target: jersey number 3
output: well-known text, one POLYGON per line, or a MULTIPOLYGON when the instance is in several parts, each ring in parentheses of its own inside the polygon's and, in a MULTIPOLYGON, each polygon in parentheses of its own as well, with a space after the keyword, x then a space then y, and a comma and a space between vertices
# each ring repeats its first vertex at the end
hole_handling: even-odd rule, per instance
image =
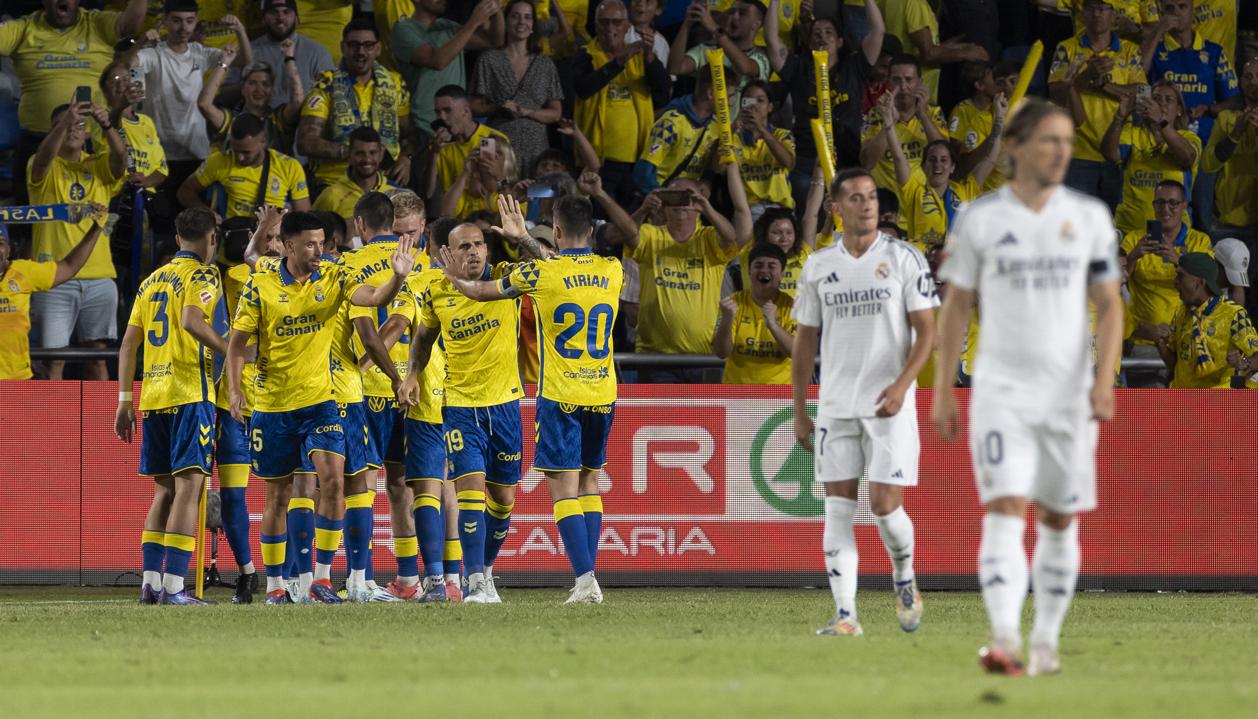
POLYGON ((602 302, 590 308, 588 317, 582 307, 574 303, 564 303, 555 308, 553 322, 558 325, 568 325, 555 337, 555 349, 560 356, 566 359, 579 359, 583 353, 582 349, 574 349, 568 346, 569 342, 585 328, 585 351, 592 359, 605 359, 610 352, 611 346, 610 338, 615 310, 609 305, 602 302))
POLYGON ((152 329, 148 332, 148 341, 152 346, 157 347, 163 346, 169 336, 169 321, 167 313, 168 297, 165 292, 155 292, 149 300, 157 304, 153 319, 154 323, 160 323, 160 332, 152 329))

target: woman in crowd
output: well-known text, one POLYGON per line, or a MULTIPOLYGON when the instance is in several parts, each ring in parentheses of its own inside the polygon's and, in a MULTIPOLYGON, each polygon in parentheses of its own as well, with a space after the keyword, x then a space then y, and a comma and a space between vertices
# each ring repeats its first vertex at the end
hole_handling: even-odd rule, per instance
POLYGON ((236 47, 230 45, 223 49, 223 63, 212 68, 198 97, 198 108, 206 121, 207 129, 215 143, 225 147, 233 119, 241 113, 250 113, 263 120, 266 128, 269 147, 285 154, 292 154, 295 129, 306 96, 294 57, 294 44, 290 38, 280 44, 285 56, 283 67, 291 92, 287 103, 276 108, 270 105, 275 76, 273 68, 264 63, 255 63, 241 70, 240 101, 230 110, 215 103, 228 71, 221 65, 230 66, 235 57, 236 47))

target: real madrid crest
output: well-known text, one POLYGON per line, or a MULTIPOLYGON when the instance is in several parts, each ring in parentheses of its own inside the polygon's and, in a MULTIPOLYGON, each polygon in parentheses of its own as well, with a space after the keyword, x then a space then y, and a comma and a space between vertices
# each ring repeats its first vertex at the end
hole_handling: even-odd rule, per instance
POLYGON ((882 261, 875 270, 875 276, 879 279, 887 279, 890 275, 890 269, 888 263, 882 261))
POLYGON ((1061 239, 1068 242, 1075 240, 1075 235, 1072 224, 1068 221, 1067 221, 1062 224, 1061 231, 1061 239))

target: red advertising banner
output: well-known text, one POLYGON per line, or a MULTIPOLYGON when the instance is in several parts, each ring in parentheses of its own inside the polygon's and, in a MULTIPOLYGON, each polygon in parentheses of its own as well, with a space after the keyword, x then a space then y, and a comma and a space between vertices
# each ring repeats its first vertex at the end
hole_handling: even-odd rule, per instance
MULTIPOLYGON (((606 512, 598 564, 601 575, 638 583, 797 583, 822 577, 821 534, 822 488, 814 479, 812 457, 793 442, 789 388, 624 385, 621 391, 601 484, 606 512)), ((1082 519, 1085 585, 1119 588, 1258 588, 1258 431, 1258 393, 1221 390, 1120 390, 1118 418, 1102 428, 1098 468, 1100 508, 1082 519)), ((136 475, 140 442, 127 446, 112 435, 117 386, 110 383, 0 383, 5 420, 0 449, 6 459, 0 466, 0 582, 102 582, 139 567, 139 532, 151 498, 151 482, 136 475)), ((981 514, 964 439, 948 445, 935 438, 928 421, 930 391, 918 392, 922 441, 920 485, 907 493, 906 506, 916 525, 918 574, 948 586, 972 589, 981 514)), ((539 581, 568 572, 543 476, 526 469, 519 486, 510 536, 496 566, 502 576, 539 581)), ((864 499, 857 527, 864 576, 885 575, 891 569, 864 499)), ((384 575, 393 571, 387 502, 381 485, 376 501, 376 569, 384 575)), ((248 492, 257 562, 257 520, 262 507, 263 481, 253 479, 248 492)), ((234 560, 224 540, 219 542, 219 566, 234 570, 234 560)), ((532 402, 524 402, 522 423, 533 426, 532 402)), ((530 467, 533 448, 525 431, 524 466, 530 467)))

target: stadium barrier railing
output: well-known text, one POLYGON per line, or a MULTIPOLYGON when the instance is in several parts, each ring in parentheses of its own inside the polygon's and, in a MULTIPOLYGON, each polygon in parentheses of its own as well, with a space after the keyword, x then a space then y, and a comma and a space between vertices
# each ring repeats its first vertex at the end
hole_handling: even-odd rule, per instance
MULTIPOLYGON (((602 484, 606 513, 597 570, 608 585, 825 586, 820 544, 822 492, 813 475, 812 457, 794 443, 789 388, 698 385, 626 385, 621 388, 602 484)), ((1102 426, 1099 461, 1099 509, 1082 518, 1083 588, 1115 590, 1258 590, 1258 434, 1250 429, 1258 410, 1258 393, 1222 390, 1120 390, 1117 420, 1102 426)), ((0 382, 6 429, 0 437, 0 583, 138 584, 140 529, 151 498, 151 482, 137 475, 139 439, 128 446, 112 433, 117 388, 113 382, 0 382)), ((917 571, 924 589, 973 589, 981 517, 966 442, 940 443, 929 426, 930 390, 919 390, 917 403, 922 442, 920 485, 907 494, 906 506, 917 528, 917 571)), ((510 536, 496 567, 505 586, 560 585, 570 581, 543 477, 528 469, 520 482, 510 536)), ((857 531, 862 563, 862 587, 884 587, 890 568, 863 492, 857 531)), ((379 577, 388 578, 394 569, 386 494, 379 490, 375 505, 375 565, 379 577)), ((257 521, 262 508, 263 482, 253 478, 248 489, 254 559, 259 561, 257 521)), ((217 541, 217 564, 229 579, 236 565, 224 540, 217 541)), ((533 426, 533 401, 524 401, 522 425, 533 426)), ((526 431, 522 466, 530 467, 533 448, 526 431)), ((1028 547, 1034 543, 1034 524, 1028 524, 1028 547)))

